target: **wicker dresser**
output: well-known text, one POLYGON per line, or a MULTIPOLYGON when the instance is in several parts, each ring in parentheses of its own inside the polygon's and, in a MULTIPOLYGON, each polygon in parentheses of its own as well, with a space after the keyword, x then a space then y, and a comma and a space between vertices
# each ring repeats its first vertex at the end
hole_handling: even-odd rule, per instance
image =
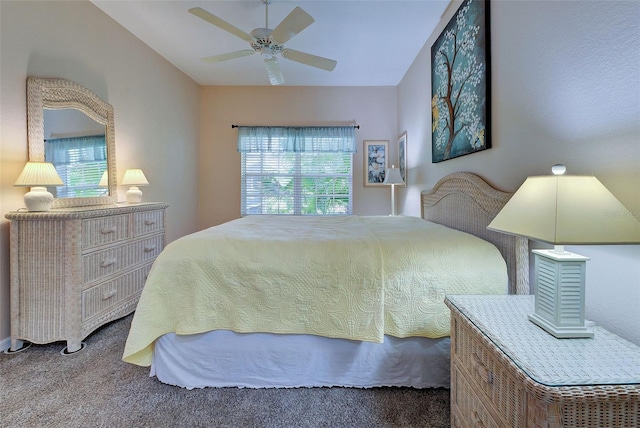
POLYGON ((117 205, 56 209, 46 212, 11 212, 5 216, 10 220, 11 284, 11 349, 16 349, 20 339, 36 343, 46 343, 63 340, 67 342, 67 352, 75 352, 81 348, 81 341, 100 326, 134 311, 152 263, 165 246, 165 212, 168 205, 161 203, 143 203, 128 205, 117 205))
POLYGON ((533 312, 533 296, 447 296, 446 303, 451 310, 451 413, 452 427, 595 427, 638 427, 640 423, 640 348, 597 326, 593 326, 595 337, 584 339, 557 339, 527 320, 527 314, 533 312))

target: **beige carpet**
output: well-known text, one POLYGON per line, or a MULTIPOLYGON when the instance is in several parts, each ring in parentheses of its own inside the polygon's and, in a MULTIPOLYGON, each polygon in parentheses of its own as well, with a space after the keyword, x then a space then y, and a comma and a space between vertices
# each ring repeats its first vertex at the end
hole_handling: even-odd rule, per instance
POLYGON ((0 354, 0 427, 289 427, 449 427, 449 389, 380 388, 366 389, 337 388, 263 389, 207 388, 191 391, 163 384, 148 375, 150 370, 122 362, 121 357, 132 315, 105 326, 87 338, 88 348, 69 356, 59 355, 64 343, 60 342, 47 345, 34 345, 26 351, 12 355, 0 354))

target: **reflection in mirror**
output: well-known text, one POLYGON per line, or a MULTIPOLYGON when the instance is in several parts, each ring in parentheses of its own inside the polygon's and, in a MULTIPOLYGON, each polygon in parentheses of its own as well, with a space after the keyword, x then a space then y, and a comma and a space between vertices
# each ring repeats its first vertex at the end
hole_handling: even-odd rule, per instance
POLYGON ((27 125, 30 161, 45 161, 60 164, 56 166, 66 185, 55 189, 56 197, 53 204, 54 208, 90 205, 111 204, 115 202, 117 193, 114 118, 113 107, 83 86, 67 80, 31 77, 27 78, 27 125), (104 186, 99 183, 105 170, 107 179, 106 192, 104 186), (82 168, 83 164, 91 168, 82 168))
POLYGON ((53 164, 65 185, 52 187, 47 189, 57 198, 108 196, 108 190, 104 187, 99 187, 100 180, 107 167, 107 152, 105 134, 105 126, 97 122, 78 110, 74 109, 50 110, 44 109, 44 120, 45 160, 53 164))

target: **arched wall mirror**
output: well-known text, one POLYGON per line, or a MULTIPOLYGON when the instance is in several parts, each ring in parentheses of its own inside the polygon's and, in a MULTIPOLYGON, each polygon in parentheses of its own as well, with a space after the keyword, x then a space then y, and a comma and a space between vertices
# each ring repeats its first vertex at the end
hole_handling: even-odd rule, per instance
POLYGON ((114 116, 113 107, 85 87, 67 80, 30 77, 27 81, 27 117, 29 161, 45 161, 53 163, 65 184, 48 190, 55 195, 53 208, 93 205, 113 204, 117 197, 114 116))

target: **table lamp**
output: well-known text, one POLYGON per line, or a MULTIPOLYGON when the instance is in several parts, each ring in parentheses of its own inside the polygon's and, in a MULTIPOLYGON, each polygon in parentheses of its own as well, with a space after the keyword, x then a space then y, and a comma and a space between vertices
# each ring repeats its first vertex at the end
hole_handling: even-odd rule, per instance
POLYGON ((108 195, 109 193, 109 188, 108 190, 109 185, 108 178, 108 170, 105 170, 102 175, 97 187, 104 188, 104 194, 108 195))
POLYGON ((105 170, 102 175, 100 180, 98 184, 99 187, 108 187, 108 172, 109 171, 105 170))
POLYGON ((126 193, 126 198, 128 203, 140 203, 142 200, 142 192, 139 188, 139 186, 145 186, 149 184, 142 170, 140 169, 130 169, 126 170, 121 184, 124 186, 130 186, 126 193))
POLYGON ((53 164, 48 162, 27 162, 13 186, 22 187, 31 187, 30 191, 24 195, 24 201, 28 211, 38 212, 49 211, 53 201, 53 195, 49 192, 45 186, 59 186, 64 185, 53 164))
POLYGON ((404 182, 401 176, 399 169, 392 165, 392 167, 387 169, 385 175, 384 179, 383 184, 390 185, 391 187, 391 198, 392 216, 396 216, 395 193, 395 185, 404 184, 404 182))
POLYGON ((534 250, 535 300, 535 313, 528 315, 530 320, 557 338, 574 338, 593 337, 593 332, 585 324, 585 272, 587 257, 565 251, 563 245, 606 244, 640 244, 640 222, 600 182, 596 177, 564 175, 566 168, 562 165, 554 165, 552 171, 554 175, 529 177, 487 227, 490 229, 555 245, 553 249, 543 250, 534 250))

